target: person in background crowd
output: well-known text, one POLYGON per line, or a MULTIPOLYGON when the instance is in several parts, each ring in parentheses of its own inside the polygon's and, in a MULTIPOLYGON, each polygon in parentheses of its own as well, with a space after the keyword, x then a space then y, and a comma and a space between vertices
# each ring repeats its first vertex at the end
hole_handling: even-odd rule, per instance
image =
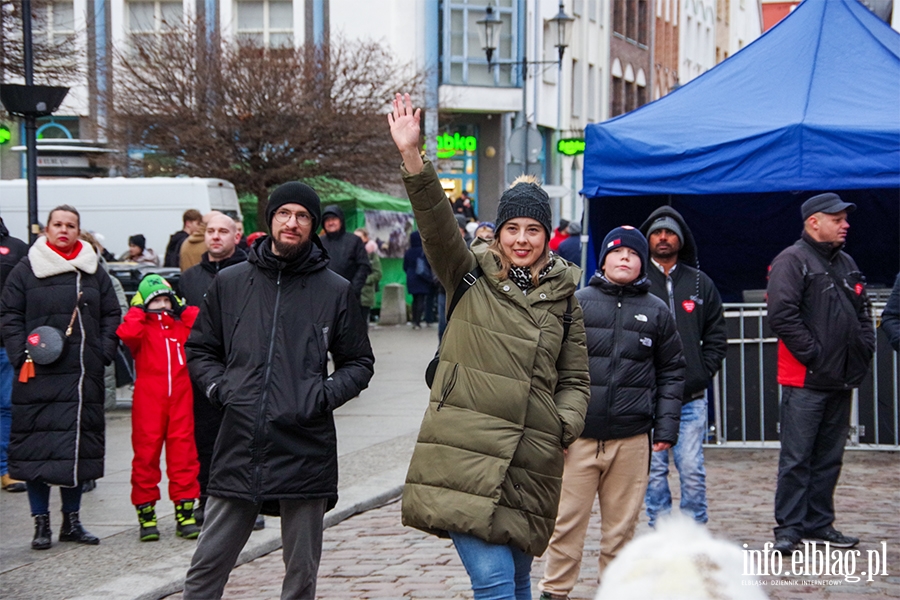
POLYGON ((453 203, 454 214, 463 216, 467 222, 478 221, 474 207, 474 203, 468 192, 463 189, 457 199, 453 203))
POLYGON ((474 235, 476 239, 481 239, 487 242, 493 242, 495 235, 494 228, 494 224, 489 222, 480 222, 475 230, 474 235))
POLYGON ((193 396, 183 348, 200 309, 195 306, 184 306, 167 281, 156 273, 143 277, 131 306, 116 334, 129 348, 134 358, 136 375, 132 408, 132 448, 131 501, 136 510, 140 527, 139 534, 140 542, 159 540, 155 504, 160 498, 160 455, 165 444, 169 495, 175 506, 176 536, 192 540, 201 533, 193 513, 195 501, 201 491, 198 482, 199 465, 194 437, 193 396))
POLYGON ((645 502, 650 527, 655 526, 658 518, 671 513, 672 499, 668 482, 670 452, 680 478, 680 511, 702 524, 708 522, 705 465, 702 445, 707 433, 707 389, 712 378, 720 368, 728 346, 727 333, 721 298, 712 280, 700 270, 694 236, 682 217, 674 208, 663 206, 652 213, 641 226, 641 231, 648 237, 651 260, 648 270, 651 293, 663 300, 675 318, 686 360, 685 381, 680 420, 678 442, 670 451, 657 452, 652 455, 650 477, 645 502))
POLYGON ((403 264, 407 282, 407 292, 413 296, 413 301, 411 309, 411 321, 414 329, 421 329, 421 322, 425 316, 427 303, 433 300, 435 289, 432 269, 422 247, 421 235, 419 231, 413 231, 410 235, 410 246, 404 255, 403 264))
POLYGON ((373 374, 374 359, 354 291, 349 282, 327 268, 328 258, 315 231, 321 219, 320 199, 312 188, 296 181, 279 186, 269 197, 266 217, 272 235, 254 241, 247 261, 224 270, 211 283, 186 348, 190 372, 215 407, 224 409, 220 434, 215 445, 204 526, 186 578, 183 597, 187 600, 220 598, 232 569, 252 530, 258 513, 281 516, 281 533, 286 571, 281 598, 314 599, 321 551, 324 513, 335 506, 337 499, 338 462, 333 411, 365 390, 373 374), (333 361, 333 371, 329 372, 329 352, 333 361))
POLYGON ((582 231, 580 223, 576 222, 570 222, 566 229, 567 238, 560 243, 556 251, 559 256, 568 261, 576 265, 581 265, 581 254, 582 246, 580 236, 582 231))
POLYGON ((789 556, 800 541, 828 542, 834 548, 849 548, 858 544, 859 538, 844 535, 835 529, 834 492, 841 470, 843 453, 849 430, 853 388, 858 387, 868 373, 875 346, 875 336, 864 279, 853 259, 843 251, 849 224, 846 216, 857 207, 833 193, 823 193, 806 200, 801 207, 804 227, 801 239, 780 253, 771 263, 767 293, 769 326, 778 337, 778 383, 782 385, 780 428, 781 445, 775 503, 774 551, 789 556))
POLYGON ((602 244, 598 270, 587 287, 575 293, 583 311, 590 361, 591 399, 581 437, 571 444, 566 455, 559 511, 548 550, 544 576, 539 585, 542 600, 565 600, 576 584, 581 565, 584 541, 595 496, 599 499, 601 519, 599 570, 601 578, 607 566, 634 535, 647 485, 650 454, 665 451, 678 442, 678 425, 684 381, 684 357, 674 317, 660 299, 648 293, 651 285, 647 277, 648 242, 640 232, 629 225, 610 230, 602 244))
POLYGON ((235 222, 238 239, 237 247, 245 252, 249 249, 247 238, 245 237, 244 224, 242 219, 235 219, 234 222, 235 222))
MULTIPOLYGON (((104 375, 105 391, 105 400, 104 407, 106 411, 114 410, 117 406, 116 366, 115 361, 105 367, 104 375)), ((83 230, 80 235, 80 239, 90 244, 97 254, 101 268, 108 271, 107 262, 101 253, 102 247, 94 234, 83 230)), ((120 309, 123 315, 129 310, 128 301, 123 286, 116 277, 111 276, 110 281, 113 286, 120 309)), ((86 483, 84 492, 91 491, 95 486, 94 482, 86 483)))
MULTIPOLYGON (((437 294, 438 328, 438 344, 440 345, 447 325, 446 308, 446 304, 447 294, 446 290, 439 280, 436 282, 437 294)), ((465 229, 465 225, 460 223, 461 218, 457 215, 456 219, 460 235, 468 247, 471 241, 468 237, 465 229)))
MULTIPOLYGON (((89 241, 100 259, 101 259, 106 263, 116 261, 116 257, 104 247, 105 237, 101 233, 97 232, 82 231, 81 235, 84 241, 85 236, 90 236, 89 241)), ((107 265, 103 264, 105 270, 106 266, 107 265)))
POLYGON ((359 228, 354 232, 363 242, 365 247, 372 271, 368 276, 365 284, 362 290, 360 300, 364 322, 368 323, 370 318, 370 312, 375 303, 375 298, 382 275, 381 261, 378 252, 377 243, 369 238, 368 231, 364 228, 359 228))
MULTIPOLYGON (((9 477, 7 462, 7 453, 9 442, 12 417, 12 392, 14 376, 14 370, 8 359, 6 350, 3 346, 2 331, 0 329, 0 487, 7 492, 26 492, 26 483, 9 477)), ((0 295, 9 274, 16 265, 28 252, 28 245, 23 241, 11 235, 0 217, 0 295)))
POLYGON ((258 239, 267 235, 266 232, 256 231, 247 236, 247 242, 248 248, 258 239))
POLYGON ((329 205, 322 211, 323 231, 321 237, 322 244, 329 257, 328 268, 349 281, 358 301, 361 296, 362 289, 371 270, 364 243, 356 236, 346 231, 345 217, 342 210, 336 205, 329 205))
POLYGON ((560 219, 558 227, 554 231, 549 243, 550 250, 556 252, 560 243, 568 237, 568 233, 567 229, 569 225, 569 221, 565 219, 560 219))
POLYGON ((163 266, 176 268, 180 266, 180 251, 182 243, 195 231, 199 228, 202 221, 202 215, 197 209, 189 209, 183 213, 183 229, 176 232, 171 235, 165 251, 163 266))
POLYGON ((900 274, 898 274, 891 293, 883 311, 881 316, 882 318, 881 327, 885 332, 891 345, 895 352, 900 352, 900 274))
MULTIPOLYGON (((182 273, 179 286, 186 303, 191 306, 202 306, 208 289, 215 277, 224 269, 244 262, 248 255, 238 247, 238 235, 236 223, 231 217, 221 213, 210 217, 208 224, 205 228, 204 241, 207 251, 201 256, 201 262, 182 273)), ((205 517, 205 508, 208 501, 207 491, 214 447, 222 419, 222 411, 210 403, 195 378, 192 378, 194 434, 199 463, 199 506, 195 507, 194 515, 198 523, 202 525, 205 517)), ((253 529, 259 530, 265 527, 264 517, 260 514, 253 529)))
POLYGON ((205 230, 207 225, 212 217, 223 214, 219 211, 212 211, 204 214, 199 225, 182 244, 179 257, 179 267, 183 273, 190 268, 201 262, 203 253, 206 252, 205 235, 205 230))
POLYGON ((105 448, 104 385, 104 367, 114 359, 117 345, 115 330, 122 316, 108 273, 102 269, 91 246, 80 241, 80 216, 74 207, 63 205, 50 210, 45 236, 39 237, 5 280, 0 305, 0 329, 9 361, 20 372, 12 393, 13 416, 8 458, 9 476, 26 482, 35 529, 32 549, 46 550, 52 545, 49 510, 50 485, 60 486, 63 518, 58 540, 94 545, 101 540, 85 530, 79 517, 83 482, 103 477, 105 448), (55 327, 65 338, 60 356, 50 364, 35 364, 28 351, 32 331, 39 326, 55 327))
POLYGON ((491 598, 531 599, 530 571, 533 557, 543 554, 553 528, 561 481, 565 448, 581 433, 589 392, 588 366, 581 309, 573 297, 580 271, 553 257, 548 250, 551 213, 549 197, 532 178, 515 182, 501 197, 496 218, 498 237, 490 244, 477 239, 470 250, 456 232, 458 228, 433 165, 420 157, 420 110, 413 110, 409 95, 396 95, 389 119, 392 137, 403 159, 402 174, 422 237, 426 254, 445 289, 450 292, 478 267, 482 272, 457 304, 445 334, 429 403, 412 458, 403 493, 402 523, 433 534, 450 536, 469 575, 476 600, 491 598))
POLYGON ((136 234, 129 237, 129 250, 124 253, 119 257, 119 261, 135 262, 139 265, 156 266, 160 266, 159 259, 154 250, 146 247, 146 238, 141 234, 136 234))

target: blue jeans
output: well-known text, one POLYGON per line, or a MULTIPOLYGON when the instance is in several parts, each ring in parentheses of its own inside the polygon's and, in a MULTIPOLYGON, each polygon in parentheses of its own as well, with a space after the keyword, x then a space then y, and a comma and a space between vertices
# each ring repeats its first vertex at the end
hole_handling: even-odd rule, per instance
MULTIPOLYGON (((50 513, 49 508, 50 486, 42 482, 34 481, 26 481, 28 495, 32 516, 50 513)), ((82 494, 82 487, 80 485, 73 487, 59 487, 62 501, 62 513, 68 513, 80 511, 80 506, 82 494)))
POLYGON ((509 545, 492 544, 470 535, 450 531, 450 536, 470 578, 475 600, 531 600, 531 587, 530 574, 533 557, 509 545))
POLYGON ((682 405, 678 443, 670 450, 652 453, 648 486, 645 498, 646 509, 650 526, 654 528, 657 518, 671 513, 672 499, 668 483, 669 465, 669 453, 673 454, 675 466, 679 474, 681 491, 680 504, 680 511, 702 525, 708 522, 704 458, 702 445, 706 432, 707 400, 705 396, 682 405))
POLYGON ((0 347, 0 475, 5 475, 8 473, 7 454, 10 438, 11 422, 12 417, 11 410, 11 396, 14 374, 14 370, 8 359, 5 348, 0 347))

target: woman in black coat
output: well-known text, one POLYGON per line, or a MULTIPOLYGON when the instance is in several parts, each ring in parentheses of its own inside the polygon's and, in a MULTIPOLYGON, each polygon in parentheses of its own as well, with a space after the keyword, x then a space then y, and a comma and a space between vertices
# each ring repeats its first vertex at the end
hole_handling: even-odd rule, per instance
POLYGON ((403 268, 406 275, 407 292, 413 296, 412 313, 412 319, 413 327, 418 329, 423 319, 427 322, 433 322, 433 315, 429 307, 434 301, 434 296, 436 289, 430 265, 424 253, 422 245, 420 232, 414 230, 410 235, 410 246, 404 255, 403 268))
POLYGON ((75 208, 63 205, 50 212, 45 237, 40 237, 9 275, 0 298, 0 324, 3 340, 10 362, 19 374, 12 393, 13 414, 9 453, 9 472, 12 477, 26 481, 31 511, 35 519, 34 549, 48 549, 51 544, 49 513, 50 485, 60 486, 63 517, 59 540, 98 545, 99 539, 84 530, 79 519, 82 482, 103 476, 105 423, 104 416, 104 367, 113 360, 116 349, 115 330, 120 320, 121 313, 110 278, 101 267, 91 246, 80 241, 80 217, 75 208), (50 326, 64 333, 71 326, 60 356, 48 365, 31 362, 28 348, 38 341, 31 333, 38 326, 50 326))

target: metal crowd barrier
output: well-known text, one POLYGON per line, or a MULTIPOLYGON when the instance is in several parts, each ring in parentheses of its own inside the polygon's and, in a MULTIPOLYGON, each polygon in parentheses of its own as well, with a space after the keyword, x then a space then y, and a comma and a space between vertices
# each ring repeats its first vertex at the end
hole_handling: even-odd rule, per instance
MULTIPOLYGON (((729 303, 724 305, 728 336, 728 350, 721 370, 712 382, 714 431, 711 427, 707 445, 741 447, 778 447, 781 387, 777 382, 777 339, 768 326, 766 305, 762 303, 729 303)), ((863 449, 900 450, 900 419, 898 357, 881 331, 876 330, 877 346, 870 373, 862 384, 853 394, 849 446, 863 449)), ((874 306, 874 322, 879 324, 884 302, 876 302, 874 306)))

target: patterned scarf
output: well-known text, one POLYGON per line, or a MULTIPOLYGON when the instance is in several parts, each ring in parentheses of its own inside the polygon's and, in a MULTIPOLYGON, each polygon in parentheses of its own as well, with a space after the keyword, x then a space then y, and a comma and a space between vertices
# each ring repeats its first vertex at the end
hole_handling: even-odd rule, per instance
MULTIPOLYGON (((514 283, 524 292, 526 292, 534 287, 530 267, 522 267, 511 265, 508 273, 508 277, 514 283)), ((550 259, 545 267, 541 271, 538 276, 539 280, 548 274, 554 265, 554 257, 551 255, 550 259)))

